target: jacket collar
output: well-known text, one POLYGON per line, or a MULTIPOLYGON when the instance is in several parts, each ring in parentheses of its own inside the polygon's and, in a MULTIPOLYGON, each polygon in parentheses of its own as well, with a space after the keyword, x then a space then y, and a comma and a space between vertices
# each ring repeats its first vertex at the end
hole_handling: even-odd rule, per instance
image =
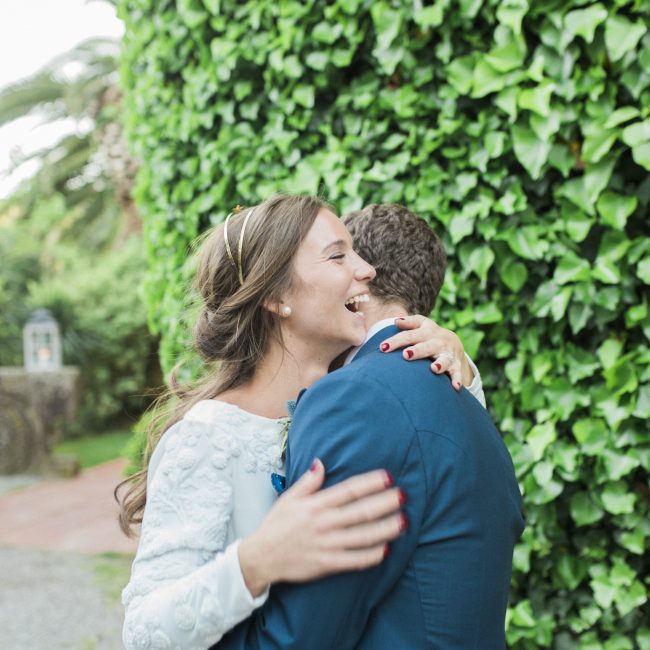
POLYGON ((352 360, 351 363, 353 363, 362 357, 374 351, 377 351, 381 342, 386 339, 401 331, 394 325, 389 325, 383 328, 376 333, 367 341, 363 345, 352 360))

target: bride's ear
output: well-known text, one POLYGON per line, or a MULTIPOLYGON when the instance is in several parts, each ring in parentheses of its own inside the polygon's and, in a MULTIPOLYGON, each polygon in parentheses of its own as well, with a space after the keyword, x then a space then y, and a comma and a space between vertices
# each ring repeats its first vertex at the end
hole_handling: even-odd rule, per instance
POLYGON ((263 308, 270 312, 275 314, 283 318, 288 318, 291 314, 291 308, 285 301, 281 300, 277 300, 268 298, 264 300, 263 304, 263 308))

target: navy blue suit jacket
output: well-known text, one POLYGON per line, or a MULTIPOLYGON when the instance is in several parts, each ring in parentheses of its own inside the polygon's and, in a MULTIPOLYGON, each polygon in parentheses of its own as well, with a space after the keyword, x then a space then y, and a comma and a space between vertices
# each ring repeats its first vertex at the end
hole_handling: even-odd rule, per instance
POLYGON ((523 529, 521 498, 510 455, 486 410, 464 389, 455 393, 448 378, 431 374, 428 361, 405 362, 399 353, 381 354, 377 345, 394 331, 384 328, 364 345, 352 363, 320 380, 307 391, 298 404, 290 432, 287 483, 294 483, 318 456, 325 464, 328 486, 358 473, 379 468, 388 469, 408 495, 405 511, 411 523, 406 533, 391 544, 391 554, 378 566, 368 570, 343 573, 306 584, 280 584, 273 586, 268 602, 221 640, 219 649, 384 650, 406 649, 467 650, 503 650, 505 646, 504 621, 510 582, 513 548, 523 529))

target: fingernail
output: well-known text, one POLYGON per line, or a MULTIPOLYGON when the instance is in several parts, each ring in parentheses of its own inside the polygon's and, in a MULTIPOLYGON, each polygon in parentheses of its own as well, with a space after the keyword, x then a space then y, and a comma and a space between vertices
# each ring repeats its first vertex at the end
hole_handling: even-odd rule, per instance
POLYGON ((394 480, 392 475, 390 471, 386 470, 385 485, 386 488, 392 487, 394 484, 394 480))
POLYGON ((403 317, 398 317, 394 319, 396 320, 394 321, 402 321, 406 319, 403 317))
POLYGON ((386 558, 390 553, 390 547, 387 543, 384 549, 384 558, 386 558))
POLYGON ((408 529, 409 525, 408 519, 405 513, 400 513, 399 529, 402 533, 403 532, 408 529))
POLYGON ((309 471, 312 472, 316 471, 316 470, 318 466, 318 460, 316 457, 312 462, 310 466, 309 471))
POLYGON ((385 342, 380 345, 380 349, 382 352, 386 352, 390 347, 391 346, 387 343, 385 342))
POLYGON ((441 364, 436 362, 435 364, 434 362, 434 368, 438 371, 440 371, 442 367, 441 364))
POLYGON ((410 359, 414 356, 414 352, 410 349, 405 351, 408 358, 410 359))
POLYGON ((407 499, 406 493, 400 487, 398 494, 398 499, 400 506, 402 506, 406 503, 407 499))

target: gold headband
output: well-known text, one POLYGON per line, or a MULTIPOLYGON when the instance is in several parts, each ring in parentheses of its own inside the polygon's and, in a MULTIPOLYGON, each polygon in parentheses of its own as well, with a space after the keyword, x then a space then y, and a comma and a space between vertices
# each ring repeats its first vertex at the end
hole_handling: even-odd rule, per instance
POLYGON ((238 269, 238 275, 241 287, 244 283, 242 257, 243 244, 245 231, 247 224, 255 209, 255 207, 251 208, 247 213, 244 220, 240 234, 238 245, 237 263, 236 264, 229 243, 227 226, 229 220, 234 213, 238 214, 241 210, 239 204, 226 218, 224 225, 224 237, 227 253, 231 264, 238 269))

